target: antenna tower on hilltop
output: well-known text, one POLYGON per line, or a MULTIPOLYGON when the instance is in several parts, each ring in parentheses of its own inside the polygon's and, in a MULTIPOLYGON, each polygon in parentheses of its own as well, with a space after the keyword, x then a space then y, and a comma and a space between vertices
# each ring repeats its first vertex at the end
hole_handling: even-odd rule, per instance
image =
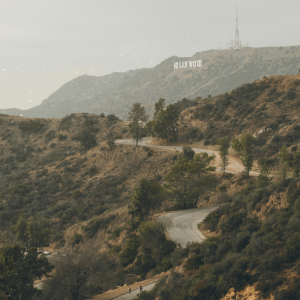
POLYGON ((237 6, 236 9, 236 25, 235 32, 234 47, 236 49, 241 49, 242 46, 239 38, 238 22, 238 17, 237 6))
MULTIPOLYGON (((237 6, 236 9, 236 21, 235 34, 235 38, 227 43, 226 46, 227 49, 237 49, 246 48, 242 46, 239 36, 238 21, 238 15, 237 6)), ((248 48, 248 43, 247 46, 248 48)))

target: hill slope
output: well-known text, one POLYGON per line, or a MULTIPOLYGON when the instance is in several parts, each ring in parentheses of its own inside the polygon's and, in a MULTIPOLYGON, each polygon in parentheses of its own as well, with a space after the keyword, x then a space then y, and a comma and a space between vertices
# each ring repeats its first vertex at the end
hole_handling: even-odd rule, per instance
POLYGON ((185 97, 188 98, 205 97, 209 94, 215 96, 233 89, 241 85, 266 76, 284 74, 296 74, 300 68, 300 46, 291 47, 247 48, 239 50, 214 50, 197 53, 192 58, 172 56, 153 68, 133 70, 123 73, 114 73, 103 76, 80 76, 65 84, 41 103, 40 105, 27 110, 11 109, 1 109, 0 113, 11 115, 22 115, 26 117, 53 118, 61 118, 67 114, 83 112, 101 114, 99 113, 114 114, 125 119, 128 115, 128 111, 134 103, 141 103, 146 106, 148 112, 153 111, 153 104, 160 98, 165 98, 169 104, 185 97), (179 68, 174 71, 174 62, 184 61, 202 60, 202 67, 194 68, 179 68))

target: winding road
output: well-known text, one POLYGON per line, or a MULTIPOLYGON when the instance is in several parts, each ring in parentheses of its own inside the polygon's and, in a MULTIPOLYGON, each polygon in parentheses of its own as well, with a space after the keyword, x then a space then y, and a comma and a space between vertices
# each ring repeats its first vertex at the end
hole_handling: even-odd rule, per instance
POLYGON ((188 243, 197 242, 202 242, 205 238, 202 233, 198 230, 197 224, 201 223, 209 213, 216 209, 219 206, 213 206, 213 207, 190 209, 166 214, 158 217, 158 221, 160 221, 164 223, 167 229, 167 234, 170 239, 177 243, 181 245, 182 248, 186 247, 188 243))
MULTIPOLYGON (((211 206, 213 207, 189 209, 181 211, 173 212, 158 216, 157 220, 163 222, 165 225, 167 230, 167 234, 169 238, 178 244, 183 248, 187 246, 188 243, 198 242, 202 242, 205 238, 199 230, 197 225, 202 222, 209 213, 218 208, 218 206, 211 206)), ((139 289, 133 289, 130 295, 123 287, 117 290, 113 290, 97 296, 92 299, 97 300, 107 300, 111 299, 120 300, 127 300, 136 298, 139 293, 139 289)), ((229 155, 229 164, 227 167, 226 172, 238 174, 245 169, 239 160, 229 155)), ((149 144, 152 138, 145 138, 138 144, 141 146, 147 146, 147 147, 182 151, 182 146, 167 146, 153 145, 149 144)), ((201 153, 206 152, 210 155, 215 155, 216 157, 214 164, 217 171, 221 171, 221 169, 216 167, 220 166, 220 161, 218 151, 210 150, 206 149, 192 148, 196 153, 201 153)), ((155 286, 157 279, 154 281, 144 285, 143 282, 137 283, 142 285, 144 290, 150 290, 155 286)), ((135 141, 131 140, 116 140, 116 143, 127 145, 135 145, 135 141)), ((258 176, 258 172, 250 172, 250 176, 258 176)))
MULTIPOLYGON (((229 164, 226 168, 225 172, 227 173, 238 174, 244 171, 244 167, 239 159, 231 155, 228 155, 229 163, 229 164)), ((139 142, 139 146, 145 146, 153 148, 182 151, 182 146, 171 146, 151 145, 150 143, 152 139, 151 137, 145 137, 147 138, 143 138, 143 140, 139 142)), ((192 148, 195 152, 196 153, 202 153, 206 152, 210 155, 215 155, 216 157, 215 161, 214 162, 214 166, 216 167, 216 171, 221 172, 223 171, 219 168, 220 164, 220 159, 219 152, 213 150, 196 148, 192 148)), ((134 140, 132 139, 120 139, 115 141, 115 143, 127 145, 134 145, 136 144, 134 140)), ((260 174, 257 172, 251 171, 249 176, 257 176, 260 174)))

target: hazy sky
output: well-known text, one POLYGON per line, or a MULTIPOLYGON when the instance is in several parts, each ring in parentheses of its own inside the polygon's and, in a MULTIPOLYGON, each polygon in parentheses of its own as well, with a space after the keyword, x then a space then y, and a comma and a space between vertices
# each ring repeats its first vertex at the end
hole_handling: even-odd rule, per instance
POLYGON ((0 0, 0 109, 15 107, 25 109, 35 106, 68 81, 83 74, 100 76, 114 72, 122 72, 133 69, 153 67, 170 56, 191 56, 197 52, 221 47, 225 48, 227 42, 234 37, 235 27, 235 9, 238 4, 240 38, 242 43, 255 47, 300 45, 300 0, 125 0, 0 0))

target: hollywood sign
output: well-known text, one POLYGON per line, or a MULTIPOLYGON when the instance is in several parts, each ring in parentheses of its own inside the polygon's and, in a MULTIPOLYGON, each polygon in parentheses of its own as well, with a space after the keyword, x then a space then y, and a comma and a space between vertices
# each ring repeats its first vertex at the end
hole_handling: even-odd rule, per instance
POLYGON ((201 67, 202 65, 202 61, 200 60, 196 60, 198 61, 189 61, 175 62, 174 65, 174 69, 182 68, 195 67, 201 67))

